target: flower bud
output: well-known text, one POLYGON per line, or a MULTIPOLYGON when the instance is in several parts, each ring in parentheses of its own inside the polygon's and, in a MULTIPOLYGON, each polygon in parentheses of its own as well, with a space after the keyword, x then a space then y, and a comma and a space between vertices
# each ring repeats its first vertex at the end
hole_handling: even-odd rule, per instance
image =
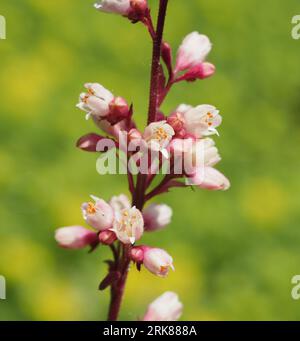
POLYGON ((166 292, 160 296, 156 299, 149 305, 146 313, 142 321, 176 321, 181 317, 182 313, 183 306, 179 299, 177 294, 172 292, 166 292))
POLYGON ((106 117, 106 120, 112 124, 115 124, 121 121, 126 118, 127 118, 130 113, 128 104, 127 104, 126 100, 121 97, 115 97, 109 104, 109 113, 106 117))
POLYGON ((173 112, 167 119, 167 123, 172 127, 174 131, 176 136, 183 136, 185 135, 184 124, 185 124, 183 116, 180 112, 173 112))
POLYGON ((102 0, 99 2, 95 3, 94 7, 98 10, 103 12, 110 13, 118 14, 126 16, 129 13, 130 9, 130 0, 102 0))
POLYGON ((173 261, 172 257, 165 251, 163 249, 155 248, 149 248, 144 251, 144 258, 143 262, 145 267, 152 273, 160 277, 164 277, 168 276, 169 268, 172 268, 174 271, 173 261))
POLYGON ((172 210, 168 205, 162 204, 152 204, 146 208, 143 212, 144 221, 145 225, 145 230, 148 231, 153 231, 161 229, 167 226, 171 221, 172 214, 172 210))
POLYGON ((133 247, 130 252, 131 259, 135 262, 141 264, 143 262, 144 256, 144 247, 140 246, 136 247, 133 247))
POLYGON ((140 239, 144 231, 144 224, 143 217, 140 211, 135 207, 131 207, 133 208, 125 209, 121 210, 120 214, 117 214, 115 218, 112 231, 116 233, 117 238, 124 244, 134 244, 136 240, 140 239))
POLYGON ((99 233, 99 239, 100 243, 104 244, 105 245, 109 245, 113 244, 116 239, 117 241, 117 238, 114 232, 110 230, 105 230, 99 233))
POLYGON ((96 152, 97 148, 97 143, 103 139, 104 139, 104 137, 97 134, 92 133, 83 136, 77 141, 76 146, 81 149, 85 151, 92 152, 96 152))
POLYGON ((190 69, 183 75, 177 79, 177 81, 182 80, 190 81, 194 81, 197 79, 203 79, 207 78, 211 76, 215 73, 215 66, 212 64, 207 62, 203 62, 195 66, 190 69))
POLYGON ((81 207, 82 209, 83 217, 88 224, 92 227, 99 231, 108 229, 112 227, 114 218, 114 214, 113 210, 110 205, 103 200, 93 196, 90 197, 95 201, 95 203, 91 202, 83 203, 81 207))
POLYGON ((69 227, 64 227, 60 228, 55 231, 55 239, 61 247, 72 249, 78 249, 83 248, 89 245, 96 243, 98 239, 97 233, 89 230, 81 226, 71 226, 69 227))
POLYGON ((179 48, 177 55, 176 67, 174 72, 177 73, 184 70, 189 69, 203 62, 210 51, 212 46, 210 41, 208 37, 204 35, 202 35, 197 32, 192 32, 184 38, 183 42, 179 48))

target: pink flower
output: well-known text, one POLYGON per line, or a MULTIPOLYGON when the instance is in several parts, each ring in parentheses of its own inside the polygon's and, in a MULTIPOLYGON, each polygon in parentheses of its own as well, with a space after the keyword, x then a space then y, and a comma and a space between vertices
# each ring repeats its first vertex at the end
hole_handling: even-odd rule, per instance
POLYGON ((144 231, 144 224, 143 217, 140 211, 135 207, 131 207, 133 208, 125 209, 121 210, 120 214, 117 214, 114 222, 112 231, 116 233, 117 238, 124 244, 133 244, 140 239, 144 231))
POLYGON ((145 248, 144 253, 144 258, 143 262, 145 267, 152 273, 160 277, 164 277, 168 276, 169 268, 172 268, 174 271, 173 261, 172 257, 165 251, 163 249, 155 248, 145 248))
POLYGON ((157 152, 160 151, 167 159, 168 157, 168 152, 166 149, 175 133, 172 127, 164 121, 160 121, 158 122, 154 122, 148 125, 145 130, 143 137, 149 149, 150 149, 157 152))
POLYGON ((211 49, 212 45, 208 37, 204 35, 202 35, 197 32, 192 32, 184 38, 183 42, 179 48, 177 55, 176 67, 174 72, 177 73, 184 70, 191 68, 203 62, 211 49))
POLYGON ((146 313, 142 321, 177 321, 182 314, 183 306, 179 299, 177 294, 172 292, 166 292, 160 296, 156 299, 149 305, 146 313))
POLYGON ((196 185, 201 188, 211 190, 226 190, 230 188, 230 183, 228 179, 220 172, 214 168, 210 167, 203 167, 196 169, 196 171, 192 177, 188 179, 187 180, 188 184, 192 185, 196 185))
POLYGON ((99 231, 105 230, 111 228, 113 224, 114 218, 114 214, 113 210, 110 205, 103 200, 91 195, 91 198, 96 202, 95 203, 91 202, 83 203, 81 207, 83 215, 83 217, 87 223, 92 227, 99 231))
POLYGON ((102 118, 106 117, 109 113, 109 104, 114 100, 114 95, 110 91, 106 89, 101 85, 97 83, 86 83, 85 86, 88 92, 80 94, 80 100, 77 107, 87 113, 86 118, 87 119, 92 115, 98 118, 102 118))
POLYGON ((184 137, 185 135, 185 123, 184 118, 182 113, 178 111, 177 111, 173 113, 167 118, 167 123, 172 127, 175 133, 175 136, 180 137, 184 137))
POLYGON ((110 205, 113 209, 116 216, 120 214, 123 209, 130 209, 131 206, 129 198, 124 194, 120 194, 119 196, 114 196, 111 198, 109 203, 110 205))
POLYGON ((98 10, 102 11, 103 12, 118 14, 122 15, 126 15, 129 13, 130 9, 130 0, 103 0, 95 4, 94 7, 98 10))
POLYGON ((168 205, 162 204, 151 204, 143 211, 143 215, 145 224, 145 230, 149 231, 153 231, 161 229, 167 226, 171 221, 172 213, 172 209, 168 205))
POLYGON ((185 130, 187 134, 190 134, 198 138, 215 134, 219 134, 216 129, 222 122, 222 118, 219 114, 219 110, 217 110, 213 105, 200 105, 196 107, 180 106, 177 110, 181 110, 184 118, 185 124, 185 130))
POLYGON ((87 229, 81 226, 71 226, 69 227, 61 227, 55 231, 55 239, 61 247, 73 249, 78 249, 83 248, 89 245, 96 243, 98 239, 98 235, 94 232, 87 229))
POLYGON ((185 139, 174 139, 171 144, 170 149, 174 156, 175 164, 174 163, 175 174, 181 174, 181 169, 187 175, 192 175, 195 173, 195 169, 198 168, 211 167, 218 163, 221 159, 218 150, 215 146, 215 142, 210 138, 195 140, 191 138, 185 139))

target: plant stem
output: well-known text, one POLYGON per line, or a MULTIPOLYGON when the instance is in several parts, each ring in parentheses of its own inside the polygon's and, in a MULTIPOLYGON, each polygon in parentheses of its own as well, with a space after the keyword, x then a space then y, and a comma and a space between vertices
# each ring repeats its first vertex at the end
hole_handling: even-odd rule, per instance
POLYGON ((168 2, 168 0, 160 0, 159 11, 157 25, 156 34, 153 43, 153 49, 152 62, 151 75, 150 96, 148 116, 148 124, 156 120, 156 115, 158 103, 159 87, 159 72, 161 51, 161 47, 166 14, 168 2))
MULTIPOLYGON (((153 50, 151 74, 150 96, 148 118, 148 123, 155 122, 158 103, 159 91, 159 72, 161 52, 161 48, 166 12, 167 10, 168 0, 160 0, 159 13, 158 12, 157 29, 155 33, 152 29, 152 22, 150 22, 150 32, 153 37, 153 50)), ((130 255, 131 245, 123 245, 123 252, 121 258, 115 261, 115 268, 120 274, 120 278, 111 285, 111 298, 108 316, 108 321, 117 321, 124 293, 127 278, 130 264, 130 255)), ((145 193, 147 185, 147 175, 139 173, 138 175, 136 187, 132 194, 132 204, 136 206, 137 209, 142 210, 145 203, 145 193)), ((131 177, 128 177, 130 189, 133 185, 131 177)))

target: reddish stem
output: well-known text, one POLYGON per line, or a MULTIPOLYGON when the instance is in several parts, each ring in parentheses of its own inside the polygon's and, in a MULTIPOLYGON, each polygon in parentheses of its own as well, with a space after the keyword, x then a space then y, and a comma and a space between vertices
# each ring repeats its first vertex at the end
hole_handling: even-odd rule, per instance
POLYGON ((152 62, 151 75, 150 96, 148 116, 148 124, 156 120, 156 116, 158 103, 159 89, 159 69, 160 65, 161 49, 165 20, 168 2, 168 0, 160 0, 159 12, 157 24, 156 34, 153 43, 153 49, 152 62))

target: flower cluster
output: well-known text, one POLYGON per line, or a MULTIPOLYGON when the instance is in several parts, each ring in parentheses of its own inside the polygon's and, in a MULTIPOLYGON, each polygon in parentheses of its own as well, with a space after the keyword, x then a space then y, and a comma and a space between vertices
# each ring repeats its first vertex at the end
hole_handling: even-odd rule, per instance
MULTIPOLYGON (((112 300, 108 319, 117 319, 119 306, 113 302, 120 302, 130 264, 134 263, 139 271, 143 265, 151 273, 160 277, 166 277, 170 269, 174 269, 172 257, 164 250, 159 248, 136 244, 142 237, 144 233, 161 230, 171 223, 172 210, 168 205, 154 203, 146 205, 149 200, 176 187, 196 186, 210 190, 227 190, 230 186, 229 180, 214 167, 222 159, 211 135, 219 135, 218 131, 222 118, 217 108, 209 104, 202 104, 195 106, 181 104, 169 114, 163 113, 160 108, 173 86, 183 81, 189 82, 206 79, 215 73, 214 65, 206 61, 212 46, 209 37, 194 31, 186 36, 178 49, 176 60, 174 64, 171 46, 162 39, 164 21, 168 0, 160 0, 160 4, 157 29, 153 25, 149 7, 146 0, 103 0, 95 4, 97 10, 121 15, 134 23, 140 22, 146 26, 154 43, 153 64, 151 72, 151 92, 147 127, 143 130, 139 130, 134 120, 133 106, 128 104, 124 98, 116 96, 102 85, 95 83, 85 83, 85 92, 80 94, 77 107, 84 112, 87 119, 92 118, 98 128, 102 129, 102 135, 91 133, 80 138, 76 144, 80 149, 91 152, 99 152, 98 144, 106 138, 114 142, 117 150, 124 152, 124 137, 126 146, 130 143, 133 148, 125 149, 127 160, 134 158, 135 166, 140 167, 142 157, 151 161, 146 170, 140 170, 135 174, 127 167, 128 182, 131 200, 124 194, 112 197, 109 202, 95 196, 91 196, 91 201, 83 203, 81 207, 84 220, 91 229, 80 226, 63 227, 56 231, 55 238, 60 246, 71 249, 77 249, 90 246, 93 251, 100 244, 109 246, 113 253, 113 260, 108 261, 108 274, 98 286, 101 290, 111 286, 112 300), (158 185, 152 186, 158 170, 162 170, 166 161, 168 162, 168 172, 158 185)), ((176 294, 168 291, 152 303, 148 308, 143 320, 176 320, 181 316, 182 306, 176 294)))

